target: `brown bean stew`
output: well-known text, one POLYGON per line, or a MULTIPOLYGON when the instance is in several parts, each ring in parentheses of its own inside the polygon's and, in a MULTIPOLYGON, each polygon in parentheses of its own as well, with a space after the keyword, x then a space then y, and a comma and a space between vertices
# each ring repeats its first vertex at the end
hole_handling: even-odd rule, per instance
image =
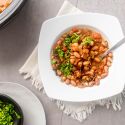
POLYGON ((99 85, 101 79, 106 77, 108 74, 109 67, 111 66, 113 57, 112 53, 109 53, 105 58, 101 59, 98 57, 108 49, 108 42, 103 38, 101 34, 92 30, 88 28, 82 28, 74 27, 68 32, 63 34, 57 41, 54 45, 51 54, 51 61, 52 67, 55 71, 57 75, 61 77, 61 80, 65 82, 66 84, 70 84, 74 86, 81 87, 79 88, 97 85, 99 85))

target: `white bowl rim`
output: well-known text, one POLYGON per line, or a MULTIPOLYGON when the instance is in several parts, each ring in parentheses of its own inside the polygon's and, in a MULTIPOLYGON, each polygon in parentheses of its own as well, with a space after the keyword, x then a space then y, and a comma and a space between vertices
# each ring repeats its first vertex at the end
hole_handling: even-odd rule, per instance
MULTIPOLYGON (((94 98, 90 100, 89 99, 83 100, 79 99, 81 100, 77 99, 79 100, 75 99, 77 100, 68 99, 64 99, 60 97, 55 97, 52 95, 50 95, 52 94, 47 92, 49 91, 47 91, 45 86, 44 85, 44 82, 43 84, 44 88, 45 87, 45 90, 47 94, 49 97, 61 100, 68 101, 82 102, 83 101, 94 101, 95 100, 107 98, 107 97, 104 97, 106 96, 99 98, 101 97, 95 98, 97 99, 94 98)), ((53 21, 55 19, 59 19, 63 17, 68 17, 78 15, 76 16, 80 15, 78 16, 84 15, 82 14, 72 14, 70 15, 65 15, 53 18, 50 19, 45 21, 43 24, 44 25, 50 21, 53 21)), ((40 43, 39 41, 38 50, 38 63, 40 69, 40 43)), ((123 90, 124 86, 118 91, 117 92, 117 93, 110 94, 108 97, 110 97, 115 95, 119 93, 123 90)), ((117 18, 116 17, 104 14, 101 14, 102 15, 112 17, 114 18, 119 22, 117 18)), ((122 28, 121 30, 122 34, 121 40, 122 39, 124 38, 124 33, 123 35, 122 28)), ((98 14, 100 13, 94 13, 86 12, 88 13, 84 13, 87 14, 98 14)), ((41 70, 40 73, 41 75, 41 70)), ((120 29, 121 27, 120 25, 120 29)), ((40 42, 40 39, 39 40, 40 42)))

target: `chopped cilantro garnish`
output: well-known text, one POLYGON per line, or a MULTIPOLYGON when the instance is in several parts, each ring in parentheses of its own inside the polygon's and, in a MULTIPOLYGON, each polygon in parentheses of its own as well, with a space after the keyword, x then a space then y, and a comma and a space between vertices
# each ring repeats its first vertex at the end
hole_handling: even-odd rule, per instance
POLYGON ((9 103, 3 102, 0 100, 0 125, 14 125, 14 124, 15 119, 19 119, 22 117, 15 111, 14 107, 15 106, 9 103))
POLYGON ((82 45, 88 45, 92 43, 93 41, 93 39, 89 36, 85 37, 82 41, 82 45))
POLYGON ((73 33, 71 37, 72 43, 78 42, 80 38, 80 37, 77 33, 73 33))
POLYGON ((56 46, 55 53, 57 53, 60 58, 64 57, 64 51, 58 46, 57 48, 56 46))
POLYGON ((70 49, 69 49, 65 52, 65 56, 64 54, 65 59, 69 59, 70 55, 70 49))
POLYGON ((51 64, 56 64, 56 60, 51 60, 51 64))
POLYGON ((62 73, 66 76, 70 75, 72 70, 72 65, 68 60, 68 62, 60 64, 59 68, 62 73))
POLYGON ((64 41, 64 45, 67 47, 69 47, 69 46, 72 41, 71 42, 71 37, 69 36, 67 37, 66 37, 64 41))

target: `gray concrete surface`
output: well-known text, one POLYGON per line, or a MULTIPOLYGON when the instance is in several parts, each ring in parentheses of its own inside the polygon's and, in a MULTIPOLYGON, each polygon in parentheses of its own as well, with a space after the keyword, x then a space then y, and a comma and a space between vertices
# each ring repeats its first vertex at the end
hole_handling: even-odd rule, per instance
MULTIPOLYGON (((85 122, 81 123, 78 122, 70 118, 60 112, 57 108, 49 99, 44 96, 33 87, 31 86, 30 81, 25 81, 22 76, 18 73, 18 70, 22 65, 28 57, 34 48, 37 44, 39 36, 40 28, 43 21, 56 15, 64 0, 28 0, 28 1, 25 6, 15 19, 8 25, 4 28, 5 29, 0 30, 0 81, 6 81, 15 82, 19 84, 21 84, 28 88, 39 98, 43 105, 45 110, 46 115, 47 125, 81 125, 79 124, 89 125, 93 124, 94 125, 124 125, 125 123, 125 101, 122 106, 122 110, 120 112, 116 112, 112 110, 113 109, 107 110, 106 108, 97 106, 96 110, 94 112, 85 122)), ((125 1, 123 0, 70 0, 72 4, 73 4, 79 8, 84 11, 97 12, 105 13, 113 15, 119 18, 120 21, 123 28, 124 34, 125 32, 125 1)))

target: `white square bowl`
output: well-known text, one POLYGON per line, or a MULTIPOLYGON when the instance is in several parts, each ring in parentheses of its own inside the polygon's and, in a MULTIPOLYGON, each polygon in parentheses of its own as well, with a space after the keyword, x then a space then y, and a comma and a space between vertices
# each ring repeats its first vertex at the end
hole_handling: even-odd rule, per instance
POLYGON ((48 20, 44 22, 42 26, 39 40, 38 51, 38 61, 40 74, 41 78, 45 91, 48 96, 52 98, 61 100, 66 101, 80 102, 87 101, 92 101, 110 97, 119 93, 123 90, 124 86, 125 56, 124 57, 125 51, 124 45, 122 46, 112 54, 114 55, 113 59, 113 63, 109 71, 109 75, 104 79, 101 80, 99 86, 89 87, 81 89, 81 88, 74 87, 69 85, 69 86, 61 82, 59 77, 55 75, 55 73, 52 68, 51 66, 51 62, 50 57, 51 48, 56 40, 61 34, 69 28, 79 25, 83 26, 85 25, 96 28, 97 29, 103 33, 108 39, 108 42, 109 40, 111 46, 118 42, 119 41, 124 38, 124 35, 122 31, 121 26, 117 18, 113 16, 103 14, 95 13, 82 13, 84 14, 79 14, 67 15, 53 18, 48 20))

